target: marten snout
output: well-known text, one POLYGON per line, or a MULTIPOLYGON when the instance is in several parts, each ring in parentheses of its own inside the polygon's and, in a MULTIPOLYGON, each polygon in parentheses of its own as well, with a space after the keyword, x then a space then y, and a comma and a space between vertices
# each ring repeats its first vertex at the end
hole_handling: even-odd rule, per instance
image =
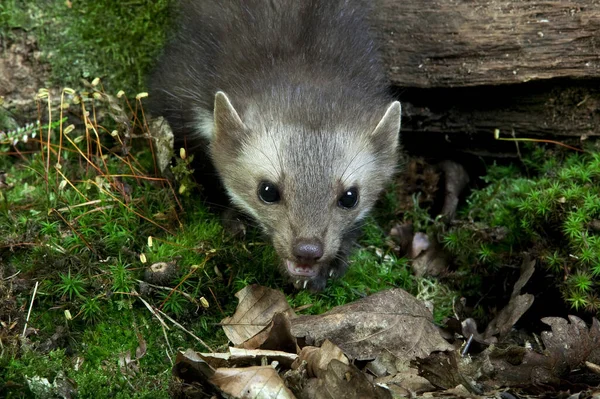
POLYGON ((299 263, 310 264, 315 263, 321 259, 324 253, 323 244, 319 240, 315 239, 298 239, 293 246, 292 253, 297 259, 299 263))

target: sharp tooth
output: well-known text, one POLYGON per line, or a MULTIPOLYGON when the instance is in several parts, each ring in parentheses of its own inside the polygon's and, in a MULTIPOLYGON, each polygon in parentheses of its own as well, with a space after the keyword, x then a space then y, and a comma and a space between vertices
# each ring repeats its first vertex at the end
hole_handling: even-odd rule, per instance
POLYGON ((298 286, 300 285, 300 280, 296 280, 295 285, 298 286))
POLYGON ((303 284, 303 289, 306 289, 308 281, 309 280, 305 280, 303 284))
POLYGON ((331 271, 330 269, 329 276, 332 277, 333 277, 334 273, 334 272, 333 268, 331 271))

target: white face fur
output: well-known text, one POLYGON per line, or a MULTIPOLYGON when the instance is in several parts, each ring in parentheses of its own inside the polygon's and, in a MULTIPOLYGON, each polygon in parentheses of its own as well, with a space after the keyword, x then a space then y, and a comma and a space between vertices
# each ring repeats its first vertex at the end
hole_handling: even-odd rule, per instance
POLYGON ((349 248, 348 238, 376 201, 379 193, 395 170, 400 116, 400 106, 398 102, 391 103, 379 123, 374 126, 337 126, 317 130, 268 118, 268 126, 260 116, 246 111, 243 122, 224 93, 218 93, 215 102, 214 128, 203 133, 211 136, 211 152, 213 160, 233 203, 255 219, 272 240, 275 248, 282 261, 282 269, 298 288, 323 289, 329 276, 342 274, 346 267, 344 257, 349 248))

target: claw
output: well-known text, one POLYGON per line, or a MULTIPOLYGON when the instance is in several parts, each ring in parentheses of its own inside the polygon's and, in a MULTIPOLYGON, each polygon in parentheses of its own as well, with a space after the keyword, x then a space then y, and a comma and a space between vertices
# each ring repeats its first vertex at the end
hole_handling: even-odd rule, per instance
POLYGON ((329 277, 333 277, 334 273, 334 272, 333 268, 331 271, 330 269, 329 276, 329 277))

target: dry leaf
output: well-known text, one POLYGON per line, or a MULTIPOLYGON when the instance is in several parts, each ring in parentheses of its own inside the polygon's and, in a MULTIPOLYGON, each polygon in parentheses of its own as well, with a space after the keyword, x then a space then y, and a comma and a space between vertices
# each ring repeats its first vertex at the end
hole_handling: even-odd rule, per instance
POLYGON ((415 397, 415 394, 434 391, 435 387, 425 378, 418 375, 418 370, 413 368, 407 368, 407 369, 392 376, 382 377, 375 380, 376 383, 388 387, 395 397, 415 397))
POLYGON ((502 337, 509 333, 513 326, 530 307, 534 301, 534 296, 530 294, 526 294, 520 295, 521 290, 526 284, 534 273, 536 261, 525 258, 522 264, 520 277, 514 286, 510 301, 502 311, 488 324, 483 338, 487 340, 493 336, 497 336, 502 337))
POLYGON ((238 306, 233 316, 223 319, 221 324, 225 333, 231 342, 235 345, 239 345, 261 332, 265 327, 271 323, 273 316, 277 313, 286 313, 290 318, 295 317, 295 314, 287 302, 283 293, 280 291, 257 285, 250 285, 237 292, 235 295, 239 301, 238 306))
POLYGON ((125 375, 135 375, 139 370, 138 366, 135 359, 132 360, 131 353, 128 349, 128 351, 120 353, 118 358, 118 362, 121 373, 125 375))
POLYGON ((249 399, 262 398, 277 399, 296 398, 293 394, 285 385, 275 369, 270 366, 255 366, 257 367, 239 368, 223 368, 217 369, 215 374, 208 380, 223 392, 236 398, 249 399))
POLYGON ((160 171, 164 175, 167 171, 171 172, 169 167, 173 156, 174 140, 174 135, 168 123, 161 117, 152 120, 149 125, 149 130, 154 142, 154 148, 155 158, 160 171))
POLYGON ((416 277, 425 276, 437 276, 443 273, 447 268, 448 264, 447 257, 441 245, 440 245, 435 237, 431 237, 419 232, 414 235, 410 254, 414 254, 411 264, 414 273, 416 277))
POLYGON ((136 349, 136 359, 141 359, 146 354, 147 350, 147 344, 140 333, 137 333, 138 342, 139 346, 136 349))
POLYGON ((470 180, 469 176, 465 168, 460 164, 449 160, 440 162, 439 167, 444 172, 445 190, 444 204, 441 213, 447 221, 453 221, 459 201, 460 196, 470 180))
POLYGON ((193 381, 199 381, 203 382, 208 380, 215 373, 215 369, 208 364, 198 353, 191 349, 188 349, 184 352, 178 352, 173 370, 174 375, 186 381, 192 382, 193 381))
POLYGON ((490 371, 491 369, 487 363, 479 361, 474 361, 468 357, 461 357, 457 351, 449 351, 447 352, 432 353, 427 359, 417 359, 416 363, 418 367, 420 375, 427 379, 430 383, 439 388, 446 389, 451 389, 461 385, 468 389, 471 393, 482 394, 482 389, 476 385, 475 378, 485 371, 490 371))
POLYGON ((291 333, 291 325, 288 316, 284 313, 276 313, 273 317, 272 321, 261 331, 256 335, 241 344, 240 346, 247 349, 266 349, 282 351, 296 354, 299 350, 295 338, 291 333))
POLYGON ((321 399, 392 399, 391 393, 387 390, 370 382, 364 373, 359 370, 356 366, 346 364, 334 358, 329 364, 321 378, 309 380, 302 393, 302 398, 321 399))
MULTIPOLYGON (((569 372, 582 368, 586 361, 597 364, 600 359, 600 324, 597 319, 593 319, 592 327, 588 327, 579 317, 569 316, 570 324, 566 319, 554 317, 541 320, 551 327, 551 331, 542 332, 541 339, 545 347, 544 353, 539 353, 527 348, 513 347, 506 349, 495 349, 489 353, 489 359, 494 368, 491 382, 498 386, 536 386, 544 384, 557 386, 564 379, 568 380, 569 372)), ((577 383, 583 383, 581 374, 577 378, 577 383)), ((592 379, 592 384, 597 385, 596 379, 592 379)))
POLYGON ((509 302, 496 316, 488 325, 484 333, 479 334, 476 322, 472 319, 467 319, 462 322, 462 332, 464 337, 468 338, 472 335, 474 340, 485 345, 489 345, 497 342, 499 338, 506 336, 511 330, 514 325, 531 306, 535 299, 533 295, 529 294, 520 295, 521 290, 526 284, 534 273, 536 261, 525 258, 522 263, 520 276, 514 286, 509 302))
POLYGON ((328 366, 333 359, 340 361, 345 364, 349 364, 348 358, 343 353, 340 348, 335 345, 328 340, 326 340, 320 348, 311 346, 304 347, 300 353, 298 358, 291 367, 296 369, 302 361, 306 361, 307 365, 307 371, 310 378, 315 377, 319 378, 323 376, 328 366))
POLYGON ((293 336, 306 339, 306 344, 318 346, 327 339, 339 346, 348 357, 359 360, 370 360, 383 353, 391 353, 397 357, 409 359, 428 356, 432 351, 441 351, 454 349, 451 345, 442 338, 437 328, 432 321, 432 315, 422 302, 400 288, 380 292, 352 303, 335 308, 324 314, 316 316, 301 316, 291 320, 293 336))

